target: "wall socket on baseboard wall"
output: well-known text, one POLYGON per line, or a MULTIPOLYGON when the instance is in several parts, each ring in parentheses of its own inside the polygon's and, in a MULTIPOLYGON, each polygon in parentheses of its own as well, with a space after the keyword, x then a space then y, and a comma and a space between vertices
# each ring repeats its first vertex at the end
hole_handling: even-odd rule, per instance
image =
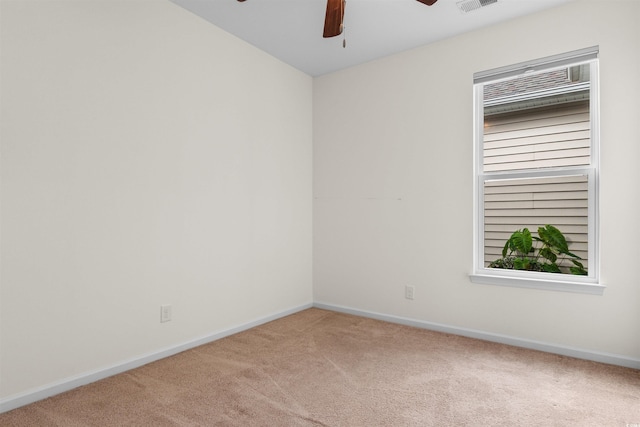
POLYGON ((413 301, 414 297, 415 290, 414 286, 411 286, 407 285, 406 287, 405 285, 405 298, 413 301))
POLYGON ((171 321, 172 314, 172 310, 171 305, 161 305, 160 309, 160 322, 162 323, 166 322, 171 321))

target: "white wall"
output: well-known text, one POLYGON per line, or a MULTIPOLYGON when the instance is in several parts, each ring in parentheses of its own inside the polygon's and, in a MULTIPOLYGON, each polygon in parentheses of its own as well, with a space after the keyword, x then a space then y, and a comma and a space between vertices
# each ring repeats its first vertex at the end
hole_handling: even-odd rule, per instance
POLYGON ((311 198, 312 79, 167 1, 1 1, 2 96, 1 227, 2 232, 0 314, 0 400, 33 390, 258 319, 311 303, 311 198), (172 304, 173 321, 160 324, 160 304, 172 304))
POLYGON ((640 283, 636 273, 640 210, 640 168, 636 167, 640 156, 640 3, 635 1, 575 1, 555 9, 474 32, 329 75, 314 79, 314 302, 411 319, 597 353, 613 354, 640 366, 640 283), (601 63, 601 190, 600 213, 602 282, 607 286, 603 296, 598 296, 473 284, 467 279, 472 267, 473 198, 472 95, 472 73, 599 44, 601 63), (415 301, 404 299, 404 285, 415 285, 415 301))

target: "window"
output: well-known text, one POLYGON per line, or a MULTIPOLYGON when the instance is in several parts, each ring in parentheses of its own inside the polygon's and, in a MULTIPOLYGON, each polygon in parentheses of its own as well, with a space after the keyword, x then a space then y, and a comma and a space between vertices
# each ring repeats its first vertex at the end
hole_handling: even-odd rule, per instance
POLYGON ((470 276, 472 281, 479 283, 601 294, 604 288, 598 281, 598 238, 597 217, 599 148, 598 127, 598 48, 594 47, 564 54, 474 74, 475 130, 474 140, 475 174, 474 206, 475 212, 474 272, 470 276), (554 240, 559 230, 568 245, 563 249, 560 243, 545 247, 544 241, 554 240))

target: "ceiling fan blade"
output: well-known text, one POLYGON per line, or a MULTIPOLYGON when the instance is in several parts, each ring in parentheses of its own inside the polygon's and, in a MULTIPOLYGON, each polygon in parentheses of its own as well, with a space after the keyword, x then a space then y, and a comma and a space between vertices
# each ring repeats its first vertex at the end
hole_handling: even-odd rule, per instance
POLYGON ((345 4, 345 0, 327 0, 327 4, 323 36, 324 38, 333 37, 341 34, 343 30, 343 24, 345 4))
MULTIPOLYGON (((437 0, 417 0, 420 2, 428 6, 432 6, 437 0)), ((243 1, 245 0, 241 0, 243 1)))

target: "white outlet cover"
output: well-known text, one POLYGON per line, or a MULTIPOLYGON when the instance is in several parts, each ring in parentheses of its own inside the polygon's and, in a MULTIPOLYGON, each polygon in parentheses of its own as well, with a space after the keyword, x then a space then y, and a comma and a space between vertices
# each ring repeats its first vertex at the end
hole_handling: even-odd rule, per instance
POLYGON ((171 309, 171 305, 162 305, 161 308, 161 317, 160 319, 161 323, 167 322, 171 320, 171 313, 172 315, 171 309))
POLYGON ((405 298, 413 300, 414 298, 414 292, 415 288, 412 286, 406 286, 405 289, 405 298))

